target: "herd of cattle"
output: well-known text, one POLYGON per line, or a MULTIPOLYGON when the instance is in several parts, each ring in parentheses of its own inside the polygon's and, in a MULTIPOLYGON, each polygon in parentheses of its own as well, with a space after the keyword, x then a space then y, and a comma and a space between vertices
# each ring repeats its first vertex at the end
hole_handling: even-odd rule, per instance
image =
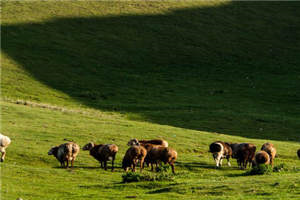
MULTIPOLYGON (((168 163, 172 168, 172 172, 175 173, 174 164, 177 158, 177 153, 173 148, 168 147, 168 143, 164 140, 141 140, 133 139, 128 142, 127 146, 130 146, 126 152, 123 158, 122 164, 122 168, 126 171, 128 171, 129 167, 132 171, 136 171, 136 165, 140 162, 140 170, 144 169, 144 162, 148 167, 151 163, 151 168, 152 172, 154 163, 157 166, 159 162, 168 163)), ((107 162, 111 160, 112 164, 112 172, 114 169, 114 163, 116 155, 118 151, 118 146, 114 144, 95 144, 91 142, 83 146, 82 150, 89 151, 90 155, 100 162, 101 168, 107 169, 107 162)), ((70 162, 72 167, 75 160, 80 150, 79 145, 73 142, 68 142, 51 148, 48 153, 48 155, 52 155, 56 157, 59 162, 60 162, 62 167, 68 167, 70 162)))
MULTIPOLYGON (((273 167, 273 162, 276 155, 276 149, 273 144, 269 143, 267 143, 263 144, 260 151, 256 152, 256 147, 254 144, 248 143, 230 143, 219 141, 212 143, 209 148, 211 149, 209 150, 213 155, 217 167, 220 167, 222 165, 222 161, 225 157, 227 160, 228 166, 231 166, 230 161, 230 157, 237 159, 237 162, 240 168, 244 169, 247 168, 247 165, 252 166, 250 165, 255 166, 261 164, 271 164, 273 167)), ((300 157, 300 150, 299 148, 298 153, 299 159, 300 157)))
MULTIPOLYGON (((129 168, 133 171, 136 171, 136 166, 139 162, 141 171, 143 170, 145 162, 147 166, 151 165, 152 172, 154 163, 156 166, 160 163, 168 164, 172 167, 172 172, 175 173, 175 169, 174 164, 177 158, 177 152, 168 146, 168 142, 160 139, 150 140, 142 140, 132 139, 127 144, 129 147, 123 158, 122 167, 127 172, 129 168)), ((260 151, 256 152, 256 145, 249 143, 229 143, 220 141, 216 141, 209 146, 209 152, 211 152, 216 163, 216 167, 220 167, 222 164, 222 160, 226 158, 227 160, 228 166, 231 166, 230 162, 230 158, 235 158, 240 168, 245 169, 248 164, 254 166, 261 164, 271 164, 273 167, 273 162, 276 155, 276 149, 272 143, 264 143, 260 151)), ((118 146, 114 144, 100 144, 98 145, 91 142, 83 146, 82 150, 89 151, 90 155, 100 162, 101 168, 107 169, 107 162, 112 161, 112 172, 114 169, 114 163, 116 155, 118 151, 118 146)), ((60 163, 62 167, 69 167, 69 163, 74 167, 74 162, 80 150, 79 145, 73 142, 69 142, 53 147, 49 150, 48 155, 53 155, 60 163)), ((5 150, 11 142, 10 138, 1 134, 0 135, 0 152, 2 153, 1 162, 3 162, 5 157, 6 152, 5 150)), ((300 158, 300 148, 297 152, 298 157, 300 158)))

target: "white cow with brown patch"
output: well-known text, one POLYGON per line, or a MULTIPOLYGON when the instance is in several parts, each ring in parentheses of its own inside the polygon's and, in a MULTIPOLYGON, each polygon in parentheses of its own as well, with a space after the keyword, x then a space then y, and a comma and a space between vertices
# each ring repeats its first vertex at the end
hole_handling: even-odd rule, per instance
POLYGON ((74 162, 80 150, 80 149, 79 145, 73 142, 67 142, 69 143, 62 144, 58 146, 53 147, 48 151, 48 155, 53 155, 60 163, 62 168, 63 167, 69 167, 69 162, 71 162, 71 166, 73 167, 74 166, 74 162))

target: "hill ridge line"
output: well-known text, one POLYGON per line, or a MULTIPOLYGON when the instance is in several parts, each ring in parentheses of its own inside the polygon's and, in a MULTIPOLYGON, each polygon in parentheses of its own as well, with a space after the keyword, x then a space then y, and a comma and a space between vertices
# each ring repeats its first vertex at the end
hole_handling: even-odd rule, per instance
POLYGON ((119 116, 119 118, 124 118, 120 116, 122 114, 117 114, 113 112, 107 112, 91 110, 86 108, 77 109, 71 108, 67 108, 63 106, 51 105, 53 104, 45 103, 41 103, 33 102, 28 100, 18 99, 13 99, 5 97, 3 97, 2 96, 1 101, 4 102, 15 104, 32 107, 58 111, 66 113, 76 113, 91 116, 95 116, 100 117, 111 118, 107 116, 109 116, 114 117, 119 116))

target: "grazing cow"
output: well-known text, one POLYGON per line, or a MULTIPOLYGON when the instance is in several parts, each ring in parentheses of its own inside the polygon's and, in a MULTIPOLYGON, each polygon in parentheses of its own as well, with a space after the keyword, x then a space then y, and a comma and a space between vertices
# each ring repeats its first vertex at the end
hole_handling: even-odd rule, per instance
POLYGON ((297 154, 300 160, 300 148, 297 152, 297 154))
POLYGON ((172 171, 175 175, 175 168, 174 164, 177 158, 177 152, 173 149, 168 147, 156 146, 152 146, 149 150, 146 157, 145 161, 148 165, 149 162, 151 165, 151 169, 153 172, 153 164, 156 164, 157 167, 157 163, 161 161, 162 162, 165 164, 167 164, 167 163, 171 166, 172 170, 172 171))
POLYGON ((276 149, 272 143, 266 143, 262 145, 261 150, 264 151, 268 153, 270 157, 270 164, 273 166, 274 163, 273 162, 276 155, 276 149))
POLYGON ((115 157, 118 151, 118 147, 114 144, 103 144, 97 145, 92 142, 91 142, 87 144, 81 149, 85 150, 89 150, 91 156, 92 156, 101 163, 101 169, 103 166, 103 162, 104 164, 104 169, 107 170, 107 161, 110 160, 112 161, 112 172, 114 169, 114 165, 115 157))
POLYGON ((270 157, 268 153, 264 151, 258 151, 255 155, 255 157, 252 164, 252 167, 257 166, 261 164, 270 164, 270 157))
POLYGON ((168 142, 164 140, 160 139, 149 140, 145 140, 131 139, 128 143, 127 145, 130 146, 137 145, 141 145, 143 146, 147 144, 160 145, 164 147, 168 147, 168 142))
POLYGON ((136 171, 135 168, 139 160, 140 162, 140 171, 142 172, 143 167, 145 158, 147 154, 147 150, 142 146, 133 145, 127 150, 124 157, 123 156, 122 167, 127 173, 129 167, 130 168, 131 168, 134 173, 136 171))
POLYGON ((53 147, 49 150, 48 155, 52 155, 55 156, 60 163, 61 165, 61 167, 69 167, 69 160, 71 163, 72 168, 75 160, 80 150, 80 149, 79 145, 73 142, 67 142, 69 143, 62 144, 58 146, 53 147))
POLYGON ((211 144, 210 143, 209 150, 210 148, 209 152, 211 152, 216 163, 217 168, 218 167, 222 166, 222 161, 225 157, 227 160, 228 167, 229 166, 231 166, 230 162, 230 158, 232 155, 232 150, 229 143, 224 142, 220 141, 217 141, 211 144))
POLYGON ((9 145, 11 142, 10 138, 8 136, 2 135, 0 132, 0 152, 2 153, 1 158, 0 162, 1 160, 1 162, 5 162, 4 161, 6 153, 6 149, 9 145))
POLYGON ((238 143, 240 144, 235 143, 230 145, 233 151, 232 156, 232 157, 237 159, 238 164, 240 168, 245 169, 247 168, 247 164, 251 165, 255 155, 256 150, 256 146, 254 144, 246 143, 238 143))

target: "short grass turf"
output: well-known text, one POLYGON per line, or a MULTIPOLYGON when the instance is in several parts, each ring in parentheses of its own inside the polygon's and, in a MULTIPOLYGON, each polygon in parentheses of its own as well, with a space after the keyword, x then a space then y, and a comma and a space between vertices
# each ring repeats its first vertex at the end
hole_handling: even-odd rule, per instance
POLYGON ((299 147, 300 109, 300 73, 299 69, 300 35, 300 2, 164 1, 77 1, 17 2, 1 1, 2 13, 1 32, 1 98, 1 131, 12 138, 5 163, 1 163, 1 199, 76 199, 118 199, 134 197, 143 199, 300 199, 299 162, 295 154, 299 147), (128 139, 135 138, 164 138, 178 151, 179 157, 176 166, 177 173, 173 181, 122 183, 120 164, 128 139), (260 147, 265 141, 270 141, 279 149, 275 164, 285 163, 289 171, 260 176, 242 176, 245 172, 238 169, 234 161, 232 166, 215 169, 212 157, 208 152, 208 145, 215 140, 238 142, 251 142, 260 147), (116 143, 120 148, 116 164, 118 168, 112 173, 99 169, 99 164, 85 152, 81 151, 73 170, 61 169, 54 158, 46 155, 51 146, 63 143, 64 139, 77 141, 81 146, 90 141, 101 143, 116 143))
MULTIPOLYGON (((278 157, 275 161, 275 165, 285 163, 289 171, 259 176, 242 176, 246 172, 238 169, 236 162, 232 161, 233 166, 229 167, 225 165, 220 169, 215 169, 215 164, 210 153, 208 153, 208 147, 211 142, 217 140, 240 142, 248 141, 260 146, 266 141, 192 130, 159 125, 146 122, 139 122, 127 120, 124 116, 113 116, 100 113, 79 113, 67 110, 62 111, 2 102, 2 130, 14 141, 8 149, 7 158, 1 165, 1 175, 2 187, 1 194, 3 199, 15 199, 19 197, 27 199, 120 199, 135 195, 138 199, 173 199, 177 198, 184 199, 241 199, 269 198, 274 199, 297 199, 300 194, 300 161, 296 156, 296 151, 299 146, 297 142, 289 142, 271 141, 278 148, 278 157), (120 168, 122 158, 127 148, 126 144, 128 140, 137 136, 145 138, 167 138, 171 147, 175 148, 178 152, 178 159, 175 165, 177 173, 172 181, 164 181, 129 183, 122 183, 121 175, 125 172, 120 168), (100 164, 85 151, 81 151, 75 163, 74 169, 61 169, 57 160, 52 156, 47 156, 47 151, 54 145, 65 142, 64 139, 76 141, 81 147, 89 141, 93 141, 97 143, 114 143, 118 145, 120 150, 117 155, 115 172, 105 171, 99 168, 100 164)), ((151 173, 147 167, 143 173, 151 173)))

